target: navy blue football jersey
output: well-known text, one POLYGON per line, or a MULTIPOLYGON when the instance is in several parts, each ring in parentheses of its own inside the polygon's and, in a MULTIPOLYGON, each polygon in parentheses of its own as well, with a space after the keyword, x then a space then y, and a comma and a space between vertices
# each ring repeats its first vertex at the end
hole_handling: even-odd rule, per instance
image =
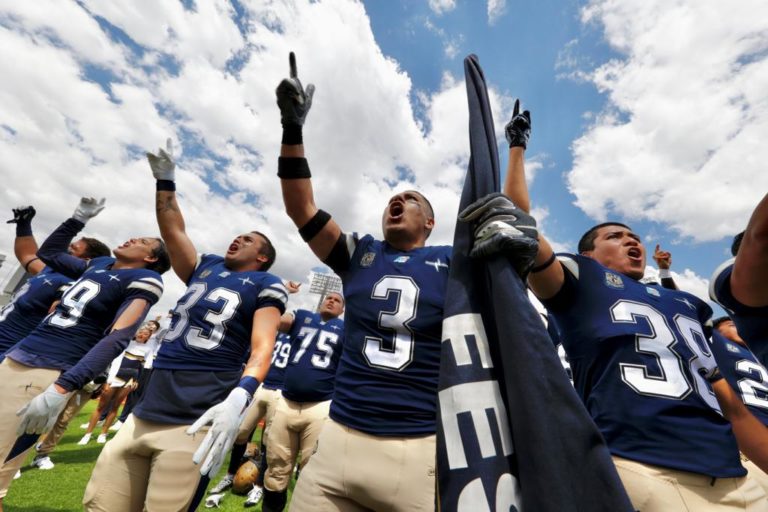
POLYGON ((269 273, 257 271, 233 272, 225 266, 223 257, 215 255, 202 255, 188 282, 188 288, 175 307, 170 328, 166 333, 153 365, 154 370, 142 400, 134 410, 136 416, 146 420, 175 424, 185 424, 195 420, 210 407, 225 398, 238 381, 242 373, 243 363, 250 349, 254 315, 257 310, 266 307, 276 307, 282 315, 287 301, 287 291, 279 278, 269 273))
POLYGON ((0 310, 0 357, 12 346, 26 336, 45 318, 54 302, 60 299, 63 292, 71 282, 70 278, 55 272, 47 267, 31 278, 17 290, 8 304, 0 310))
POLYGON ((350 255, 349 263, 333 269, 343 280, 345 303, 345 340, 337 374, 330 416, 337 422, 372 435, 385 436, 417 436, 434 434, 436 430, 436 404, 445 291, 452 249, 448 246, 430 246, 402 252, 368 235, 360 238, 354 235, 343 235, 350 255))
POLYGON ((344 341, 344 321, 338 318, 323 321, 319 313, 315 313, 305 310, 297 310, 293 312, 294 320, 289 333, 294 341, 285 371, 283 390, 283 396, 290 400, 303 403, 330 400, 333 395, 335 376, 344 341))
POLYGON ((712 389, 700 372, 716 366, 703 326, 711 319, 712 310, 705 302, 688 293, 644 284, 611 270, 589 257, 566 255, 560 259, 565 270, 565 279, 562 289, 551 299, 542 301, 555 317, 572 370, 574 385, 614 454, 630 460, 717 477, 736 477, 746 473, 740 462, 738 449, 729 424, 722 416, 712 389))
POLYGON ((276 339, 271 361, 271 365, 262 385, 269 389, 277 389, 282 390, 283 386, 285 371, 290 356, 292 339, 287 333, 279 333, 276 339))
POLYGON ((162 278, 158 273, 147 269, 111 269, 116 259, 109 257, 101 257, 90 260, 84 272, 64 293, 54 312, 49 315, 26 337, 15 346, 7 355, 17 361, 33 366, 41 366, 67 370, 75 364, 109 331, 121 307, 134 299, 145 299, 151 306, 159 300, 163 291, 162 278))
POLYGON ((763 366, 768 366, 768 306, 762 307, 752 307, 742 304, 732 296, 730 284, 730 279, 735 259, 734 257, 721 265, 715 272, 710 280, 710 297, 725 309, 734 322, 740 337, 746 342, 763 366))
POLYGON ((712 336, 712 351, 717 361, 722 374, 729 384, 741 397, 744 403, 761 422, 768 425, 768 370, 758 361, 756 356, 751 352, 749 348, 726 338, 715 330, 712 336))

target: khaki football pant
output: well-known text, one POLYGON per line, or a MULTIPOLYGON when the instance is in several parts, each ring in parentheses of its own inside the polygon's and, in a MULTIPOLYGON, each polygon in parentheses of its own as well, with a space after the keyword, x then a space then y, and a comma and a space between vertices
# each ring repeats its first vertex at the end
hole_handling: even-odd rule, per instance
POLYGON ((266 446, 266 430, 275 412, 277 403, 281 397, 281 390, 270 389, 259 386, 241 424, 234 444, 242 444, 250 441, 249 436, 263 418, 265 421, 265 428, 262 436, 262 440, 266 446))
POLYGON ((435 511, 435 499, 436 436, 390 438, 373 436, 354 430, 329 419, 325 424, 317 445, 317 450, 301 474, 294 491, 290 508, 291 512, 351 512, 377 510, 393 512, 435 511))
POLYGON ((70 399, 64 409, 59 416, 51 431, 46 435, 40 444, 40 448, 36 450, 38 456, 45 456, 50 454, 55 448, 65 432, 70 422, 91 399, 92 392, 78 390, 70 399))
POLYGON ((748 471, 748 476, 758 484, 762 488, 764 492, 768 495, 768 475, 754 464, 751 460, 747 459, 742 455, 742 464, 748 471))
POLYGON ((755 512, 768 510, 768 499, 765 493, 755 481, 749 477, 727 478, 714 478, 704 475, 645 464, 613 456, 617 470, 634 507, 640 512, 692 511, 698 512, 719 511, 742 511, 755 512))
POLYGON ((192 436, 185 433, 189 425, 168 425, 142 420, 134 415, 130 415, 115 437, 104 445, 86 488, 83 500, 84 510, 104 512, 140 512, 144 510, 155 512, 181 512, 187 510, 200 481, 199 467, 192 462, 192 456, 205 436, 207 429, 192 436))
MULTIPOLYGON (((16 415, 17 411, 29 402, 32 398, 41 393, 60 376, 60 371, 52 369, 28 367, 6 357, 0 365, 0 463, 6 459, 17 439, 17 429, 21 422, 21 418, 16 415)), ((14 475, 22 465, 28 450, 4 464, 0 470, 0 498, 5 497, 14 475)))
POLYGON ((264 486, 271 491, 282 491, 287 488, 298 456, 300 469, 304 467, 315 449, 319 435, 328 416, 331 401, 301 403, 292 401, 283 397, 277 404, 275 413, 269 425, 269 435, 267 447, 267 460, 268 468, 264 477, 264 486))

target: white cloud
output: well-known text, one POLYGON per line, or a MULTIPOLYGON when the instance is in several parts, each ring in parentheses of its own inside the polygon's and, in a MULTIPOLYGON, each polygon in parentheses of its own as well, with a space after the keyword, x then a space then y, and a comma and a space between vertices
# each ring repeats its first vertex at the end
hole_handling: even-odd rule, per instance
POLYGON ((506 12, 506 0, 488 0, 487 4, 487 8, 488 22, 491 25, 495 24, 498 19, 506 12))
MULTIPOLYGON (((132 236, 158 234, 154 213, 154 184, 142 151, 156 149, 170 135, 176 143, 179 201, 189 234, 199 252, 222 253, 236 234, 257 228, 272 238, 279 254, 273 272, 285 278, 307 282, 311 269, 320 266, 284 212, 276 169, 280 140, 279 113, 274 100, 275 85, 288 73, 288 51, 297 51, 299 77, 318 86, 305 129, 305 140, 318 206, 328 209, 343 228, 380 235, 380 216, 389 195, 406 188, 422 189, 435 206, 437 224, 430 243, 450 243, 468 156, 466 100, 463 81, 446 73, 440 90, 420 93, 426 113, 424 126, 413 114, 411 78, 378 48, 362 3, 352 1, 320 2, 305 0, 281 3, 241 2, 247 15, 237 20, 229 2, 197 2, 193 12, 175 0, 120 3, 90 0, 82 3, 49 2, 38 8, 36 2, 6 2, 0 5, 0 155, 0 169, 4 182, 0 202, 7 207, 33 203, 39 211, 33 225, 39 241, 72 212, 80 195, 107 196, 107 208, 84 231, 113 247, 132 236), (108 27, 117 27, 122 35, 115 37, 108 27)), ((490 96, 500 135, 512 101, 492 88, 490 96)), ((170 271, 165 277, 166 293, 158 310, 172 307, 184 287, 170 271)), ((11 229, 0 240, 0 251, 11 254, 11 229)))
POLYGON ((456 6, 456 0, 429 0, 428 2, 430 9, 434 12, 439 15, 454 10, 456 6))
POLYGON ((569 189, 577 196, 576 204, 593 218, 622 217, 663 222, 683 236, 701 241, 716 240, 742 229, 755 205, 768 188, 768 176, 764 169, 768 154, 764 136, 768 131, 768 38, 764 21, 768 16, 768 3, 752 0, 729 5, 725 16, 722 3, 712 0, 695 2, 652 0, 593 0, 582 12, 582 21, 600 24, 609 43, 622 56, 598 67, 589 77, 609 101, 587 131, 573 143, 574 166, 568 175, 569 189))

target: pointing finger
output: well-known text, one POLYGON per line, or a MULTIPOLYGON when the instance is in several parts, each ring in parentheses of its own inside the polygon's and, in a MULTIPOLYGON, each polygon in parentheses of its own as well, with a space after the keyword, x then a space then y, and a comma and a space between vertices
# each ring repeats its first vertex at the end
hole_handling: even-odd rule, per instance
POLYGON ((166 150, 169 156, 172 156, 173 154, 173 143, 171 138, 169 136, 166 141, 166 150))
POLYGON ((519 99, 516 99, 515 102, 513 112, 513 117, 517 116, 519 113, 519 107, 520 103, 519 99))
POLYGON ((290 78, 297 78, 297 69, 296 60, 294 52, 290 52, 289 57, 290 74, 290 78))

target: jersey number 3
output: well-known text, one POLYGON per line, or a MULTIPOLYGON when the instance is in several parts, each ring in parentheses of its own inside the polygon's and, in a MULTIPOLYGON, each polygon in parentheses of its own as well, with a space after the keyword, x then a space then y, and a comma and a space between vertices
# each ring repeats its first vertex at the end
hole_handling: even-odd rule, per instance
POLYGON ((638 353, 650 355, 656 360, 658 371, 651 371, 647 365, 624 363, 620 363, 622 380, 638 394, 683 400, 694 389, 709 406, 719 412, 720 408, 714 395, 705 379, 699 372, 713 368, 716 364, 698 321, 679 314, 674 317, 674 324, 692 355, 689 359, 672 349, 679 341, 664 315, 649 305, 620 299, 611 309, 612 320, 616 323, 626 323, 637 324, 640 318, 645 319, 651 327, 651 334, 636 334, 635 349, 638 353), (693 379, 691 384, 684 370, 687 365, 693 379))
POLYGON ((189 286, 186 296, 180 301, 175 310, 179 317, 172 329, 167 333, 165 340, 174 341, 187 327, 189 320, 189 310, 197 304, 205 294, 205 299, 213 303, 223 300, 224 304, 218 312, 208 308, 202 319, 211 326, 208 330, 208 334, 204 333, 201 327, 190 327, 184 338, 187 345, 201 349, 212 350, 218 347, 222 341, 227 329, 226 323, 234 316, 241 301, 240 295, 230 290, 222 288, 216 288, 206 295, 206 286, 202 283, 195 283, 189 286))
POLYGON ((378 325, 382 332, 393 331, 393 335, 388 338, 367 336, 364 345, 364 356, 370 366, 390 370, 400 371, 407 367, 413 360, 414 348, 414 336, 408 324, 416 317, 420 290, 416 283, 409 277, 399 276, 385 276, 373 286, 371 298, 378 301, 389 299, 390 294, 396 294, 397 300, 394 311, 384 312, 379 312, 378 325))

